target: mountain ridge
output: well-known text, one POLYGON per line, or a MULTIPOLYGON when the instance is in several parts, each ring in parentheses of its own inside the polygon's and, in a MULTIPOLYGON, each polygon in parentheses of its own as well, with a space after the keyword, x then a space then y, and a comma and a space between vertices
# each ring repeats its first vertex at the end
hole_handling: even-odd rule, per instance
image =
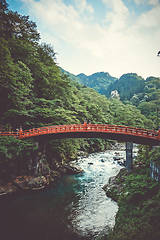
POLYGON ((67 75, 71 80, 75 81, 79 84, 84 85, 88 87, 92 88, 98 92, 99 93, 103 95, 105 95, 105 93, 107 90, 110 84, 119 79, 115 77, 113 77, 107 72, 98 72, 94 73, 91 75, 86 75, 83 73, 81 73, 77 75, 72 74, 65 70, 61 68, 61 72, 67 75))
POLYGON ((111 92, 117 90, 121 101, 125 104, 130 104, 138 108, 141 112, 144 115, 148 118, 156 122, 157 127, 158 129, 158 122, 157 115, 159 119, 157 112, 159 108, 160 111, 160 78, 154 77, 149 77, 145 79, 140 76, 136 73, 128 73, 124 74, 118 79, 110 76, 108 72, 98 72, 88 76, 83 73, 77 75, 71 74, 68 72, 64 71, 69 77, 73 82, 77 82, 85 87, 89 87, 95 90, 102 95, 105 95, 109 99, 111 95, 111 92))

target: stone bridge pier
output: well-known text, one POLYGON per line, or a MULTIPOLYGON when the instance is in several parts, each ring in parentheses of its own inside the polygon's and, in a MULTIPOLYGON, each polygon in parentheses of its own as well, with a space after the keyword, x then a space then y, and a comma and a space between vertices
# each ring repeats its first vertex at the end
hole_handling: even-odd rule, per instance
POLYGON ((133 170, 133 161, 132 152, 133 146, 133 142, 126 142, 126 159, 125 163, 124 163, 127 170, 129 172, 133 170))

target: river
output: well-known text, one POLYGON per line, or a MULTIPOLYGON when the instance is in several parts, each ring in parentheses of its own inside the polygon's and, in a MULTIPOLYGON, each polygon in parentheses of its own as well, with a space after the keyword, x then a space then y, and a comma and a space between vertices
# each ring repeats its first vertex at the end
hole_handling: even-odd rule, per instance
MULTIPOLYGON (((0 199, 1 212, 0 217, 0 239, 5 240, 54 240, 76 240, 99 239, 108 233, 107 227, 113 227, 115 222, 115 215, 118 209, 117 204, 109 198, 106 195, 102 188, 108 181, 109 177, 117 174, 121 167, 113 159, 115 151, 112 150, 103 152, 91 154, 86 158, 80 158, 73 162, 84 169, 83 173, 75 175, 70 175, 59 178, 54 186, 51 185, 49 188, 42 191, 30 193, 26 192, 22 193, 14 194, 10 196, 2 196, 0 199)), ((125 157, 125 151, 119 151, 120 155, 125 157)))

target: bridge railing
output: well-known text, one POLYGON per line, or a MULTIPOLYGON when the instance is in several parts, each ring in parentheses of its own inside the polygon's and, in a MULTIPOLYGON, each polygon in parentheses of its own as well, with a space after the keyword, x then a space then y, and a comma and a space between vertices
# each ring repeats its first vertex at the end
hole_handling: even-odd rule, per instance
POLYGON ((111 125, 95 124, 88 124, 87 129, 89 131, 98 131, 111 132, 127 134, 135 135, 140 136, 159 137, 159 133, 153 130, 148 130, 140 128, 130 127, 118 125, 111 125))
POLYGON ((0 132, 0 136, 10 136, 17 137, 18 139, 19 133, 20 132, 0 132))
POLYGON ((20 135, 19 133, 20 137, 20 138, 24 138, 29 137, 40 135, 47 134, 57 133, 64 132, 81 131, 85 130, 84 129, 84 125, 82 124, 77 124, 75 125, 63 125, 51 126, 36 128, 31 129, 27 130, 24 130, 20 135))
POLYGON ((75 132, 104 132, 121 134, 126 135, 142 136, 143 137, 155 139, 160 140, 160 129, 158 132, 153 130, 149 130, 140 128, 130 127, 117 125, 113 125, 107 124, 109 125, 101 124, 89 124, 85 123, 83 124, 77 124, 65 125, 49 126, 37 128, 30 129, 28 130, 24 130, 20 129, 19 132, 1 132, 0 135, 3 136, 12 136, 16 137, 20 139, 37 136, 40 135, 56 133, 75 132))

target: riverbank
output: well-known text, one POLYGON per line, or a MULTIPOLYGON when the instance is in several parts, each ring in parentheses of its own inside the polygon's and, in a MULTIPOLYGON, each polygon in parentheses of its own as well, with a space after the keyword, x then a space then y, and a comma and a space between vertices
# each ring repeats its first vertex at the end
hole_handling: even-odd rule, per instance
MULTIPOLYGON (((58 178, 59 177, 63 175, 76 174, 83 171, 83 169, 79 169, 77 166, 70 163, 63 164, 63 163, 56 162, 52 163, 52 166, 49 165, 47 161, 45 156, 42 154, 38 154, 41 155, 41 156, 37 164, 37 166, 32 169, 31 170, 31 174, 29 175, 12 176, 9 180, 4 181, 0 180, 0 196, 3 195, 16 192, 19 191, 29 190, 33 190, 33 191, 42 189, 49 185, 50 183, 54 183, 58 178)), ((111 142, 110 143, 107 150, 111 150, 120 151, 125 150, 125 143, 111 142)), ((82 151, 78 151, 77 154, 78 157, 88 157, 89 153, 82 151)), ((115 161, 118 159, 119 163, 124 161, 124 159, 118 157, 115 152, 115 161)), ((28 167, 31 168, 31 166, 28 167)), ((71 159, 72 160, 75 158, 71 159)))
POLYGON ((34 191, 36 190, 40 190, 44 188, 50 184, 50 183, 54 183, 58 178, 59 177, 63 175, 76 174, 77 174, 83 171, 81 168, 70 163, 64 164, 59 164, 57 163, 55 167, 55 170, 51 170, 48 166, 43 165, 43 169, 41 173, 39 175, 41 176, 28 176, 24 175, 18 176, 12 179, 13 180, 9 182, 1 181, 0 184, 0 196, 3 195, 16 192, 19 191, 30 190, 34 191))
POLYGON ((103 188, 107 196, 111 198, 118 203, 119 208, 116 217, 116 221, 115 225, 113 229, 107 237, 107 239, 112 240, 155 240, 160 239, 160 184, 156 181, 150 178, 149 171, 149 164, 147 161, 145 162, 142 161, 141 154, 136 161, 133 168, 133 172, 129 173, 125 169, 121 169, 119 173, 115 176, 110 178, 107 184, 103 188))

